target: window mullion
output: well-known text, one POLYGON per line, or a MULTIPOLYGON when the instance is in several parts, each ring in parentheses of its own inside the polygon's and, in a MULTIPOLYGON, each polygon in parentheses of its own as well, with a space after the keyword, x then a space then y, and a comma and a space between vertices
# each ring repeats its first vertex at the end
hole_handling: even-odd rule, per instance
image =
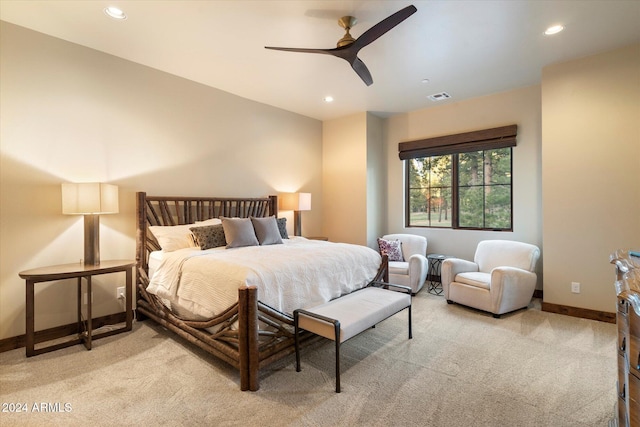
POLYGON ((410 225, 411 194, 410 181, 411 183, 410 176, 410 171, 411 167, 409 164, 409 160, 405 162, 405 227, 409 227, 410 225))
POLYGON ((487 191, 490 184, 488 180, 489 178, 487 174, 488 169, 486 161, 487 151, 482 151, 482 168, 483 172, 482 185, 482 204, 483 202, 482 211, 482 228, 485 229, 487 228, 487 219, 486 221, 487 213, 487 191))
POLYGON ((452 208, 452 228, 459 228, 459 199, 458 195, 459 179, 458 154, 452 154, 452 163, 451 188, 452 194, 451 198, 452 208))

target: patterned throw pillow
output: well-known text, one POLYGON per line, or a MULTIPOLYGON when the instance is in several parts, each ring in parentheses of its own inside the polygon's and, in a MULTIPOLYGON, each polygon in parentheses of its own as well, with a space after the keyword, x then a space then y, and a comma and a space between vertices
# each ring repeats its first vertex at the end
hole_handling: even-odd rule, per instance
POLYGON ((401 246, 401 242, 398 240, 386 240, 378 237, 379 250, 381 255, 387 255, 389 261, 404 261, 401 246))
POLYGON ((289 238, 286 226, 286 218, 282 217, 284 218, 277 218, 277 225, 282 239, 289 239, 289 238))
POLYGON ((219 247, 222 247, 226 245, 226 240, 222 224, 217 224, 215 225, 201 226, 189 228, 194 235, 197 245, 203 250, 219 247))

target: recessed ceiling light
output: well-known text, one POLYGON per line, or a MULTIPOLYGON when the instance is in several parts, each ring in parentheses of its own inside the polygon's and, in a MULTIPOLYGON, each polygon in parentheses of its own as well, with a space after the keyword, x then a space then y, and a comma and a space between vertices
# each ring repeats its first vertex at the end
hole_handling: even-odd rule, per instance
POLYGON ((334 100, 335 99, 331 96, 327 96, 323 98, 324 102, 329 103, 333 102, 334 100))
POLYGON ((551 35, 556 34, 560 32, 564 29, 564 26, 560 25, 555 25, 546 29, 545 33, 543 34, 547 35, 551 35))
POLYGON ((115 19, 122 20, 126 19, 127 18, 125 13, 120 9, 116 7, 108 7, 104 9, 104 12, 109 16, 115 19))
POLYGON ((429 83, 430 80, 426 78, 425 78, 421 80, 421 84, 422 83, 424 84, 429 83))

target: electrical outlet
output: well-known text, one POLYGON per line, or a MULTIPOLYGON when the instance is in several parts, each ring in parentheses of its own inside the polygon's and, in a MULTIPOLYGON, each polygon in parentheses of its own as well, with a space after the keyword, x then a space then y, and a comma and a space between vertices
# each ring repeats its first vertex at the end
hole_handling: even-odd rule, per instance
POLYGON ((118 287, 116 290, 116 295, 117 299, 125 299, 125 287, 118 287))
POLYGON ((574 293, 580 293, 580 283, 578 282, 571 282, 571 292, 574 293))

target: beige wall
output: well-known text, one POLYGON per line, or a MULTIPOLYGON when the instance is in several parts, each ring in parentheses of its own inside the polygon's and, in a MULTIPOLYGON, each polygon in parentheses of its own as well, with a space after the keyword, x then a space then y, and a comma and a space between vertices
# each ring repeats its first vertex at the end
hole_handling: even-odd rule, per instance
POLYGON ((544 218, 544 302, 615 313, 614 269, 608 262, 610 253, 618 249, 640 248, 640 43, 626 48, 547 67, 542 72, 542 162, 544 218), (570 293, 571 281, 581 282, 581 294, 570 293))
POLYGON ((367 183, 366 167, 367 155, 367 112, 323 122, 323 198, 324 202, 323 219, 323 232, 331 241, 361 244, 366 245, 366 205, 367 183))
POLYGON ((359 244, 377 248, 376 238, 384 233, 384 207, 386 202, 385 191, 386 179, 383 143, 383 119, 367 112, 323 122, 323 196, 324 200, 323 223, 324 234, 332 241, 359 244))
POLYGON ((377 238, 385 234, 386 224, 386 192, 386 162, 383 135, 383 129, 385 120, 371 113, 367 113, 367 159, 366 163, 367 183, 367 199, 366 203, 367 209, 367 245, 377 250, 377 238))
MULTIPOLYGON (((1 120, 0 149, 0 339, 24 333, 24 282, 17 276, 20 270, 55 264, 77 262, 83 257, 83 226, 81 217, 61 215, 60 182, 101 181, 116 184, 120 187, 120 213, 101 217, 101 259, 133 258, 135 254, 135 191, 144 191, 157 195, 259 196, 298 190, 313 193, 313 211, 303 213, 303 234, 320 234, 322 217, 322 125, 319 121, 261 104, 86 48, 2 22, 0 40, 0 94, 1 120)), ((74 322, 74 285, 37 285, 36 308, 36 329, 74 322)), ((94 313, 99 316, 116 312, 122 308, 115 298, 115 288, 124 281, 116 275, 100 277, 94 293, 94 313)), ((282 212, 290 219, 292 212, 282 212)))
MULTIPOLYGON (((518 240, 538 245, 542 250, 542 227, 540 156, 540 89, 538 85, 519 89, 397 115, 388 119, 386 130, 387 168, 388 182, 387 197, 388 233, 407 232, 426 236, 428 240, 428 253, 441 253, 472 260, 479 240, 492 239, 518 240), (501 126, 518 124, 517 146, 513 148, 513 232, 501 232, 422 228, 405 228, 404 217, 404 163, 398 158, 398 142, 413 140, 501 126)), ((539 286, 541 287, 541 262, 538 266, 539 286)))

